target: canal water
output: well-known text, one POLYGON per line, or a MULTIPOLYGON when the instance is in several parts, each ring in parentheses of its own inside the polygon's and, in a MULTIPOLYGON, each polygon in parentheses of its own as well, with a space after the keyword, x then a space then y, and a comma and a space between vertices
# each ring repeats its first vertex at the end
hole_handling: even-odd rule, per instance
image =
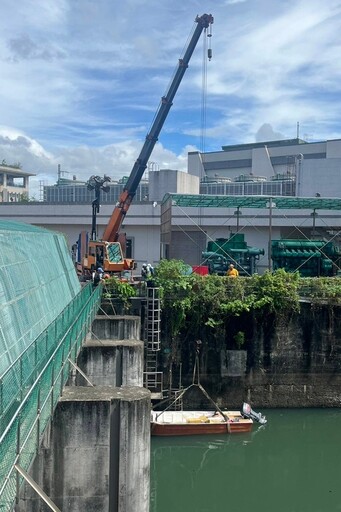
POLYGON ((281 409, 261 411, 267 415, 268 423, 264 426, 255 425, 252 433, 220 436, 203 436, 160 438, 153 437, 151 450, 151 501, 150 512, 331 512, 341 512, 341 409, 281 409))

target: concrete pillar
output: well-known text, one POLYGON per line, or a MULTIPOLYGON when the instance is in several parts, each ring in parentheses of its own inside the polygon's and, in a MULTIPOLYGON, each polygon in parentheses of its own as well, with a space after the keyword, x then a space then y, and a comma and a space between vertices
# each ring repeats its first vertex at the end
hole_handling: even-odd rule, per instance
POLYGON ((108 316, 102 315, 104 316, 96 316, 92 324, 91 331, 89 334, 88 339, 98 339, 105 340, 103 339, 118 340, 140 340, 141 321, 139 316, 126 316, 112 315, 108 316))
MULTIPOLYGON (((128 340, 98 340, 94 339, 86 341, 77 360, 77 364, 86 375, 94 386, 143 386, 143 369, 144 346, 142 341, 128 340)), ((79 372, 73 372, 75 376, 75 385, 85 385, 84 379, 79 372)))
MULTIPOLYGON (((45 435, 45 447, 41 448, 31 471, 32 476, 44 491, 63 512, 149 512, 150 484, 150 392, 144 388, 130 387, 115 388, 98 386, 96 387, 66 387, 58 405, 49 435, 45 435)), ((25 484, 18 508, 21 512, 35 512, 48 511, 40 498, 25 484)))

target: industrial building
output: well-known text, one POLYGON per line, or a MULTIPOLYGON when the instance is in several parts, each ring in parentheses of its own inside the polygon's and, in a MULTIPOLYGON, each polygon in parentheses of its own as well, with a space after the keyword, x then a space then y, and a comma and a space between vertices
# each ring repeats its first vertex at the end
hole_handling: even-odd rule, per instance
MULTIPOLYGON (((208 242, 219 238, 228 239, 233 233, 243 235, 246 246, 259 249, 261 253, 257 262, 257 271, 261 272, 272 267, 271 240, 292 239, 332 241, 338 248, 340 244, 341 217, 338 198, 341 198, 341 140, 334 140, 310 143, 299 139, 294 139, 222 147, 221 151, 207 153, 193 152, 188 154, 188 173, 167 169, 150 171, 143 178, 122 227, 129 240, 130 254, 140 265, 146 261, 156 264, 161 257, 178 258, 192 265, 199 265, 208 242), (265 203, 254 203, 246 198, 267 197, 265 203), (290 202, 276 201, 276 197, 298 199, 303 201, 290 202), (183 197, 170 200, 164 200, 166 194, 175 194, 183 197), (200 196, 202 201, 192 200, 190 196, 200 196), (222 197, 229 198, 229 202, 219 201, 222 197)), ((8 205, 0 205, 0 215, 4 218, 9 217, 66 233, 70 249, 77 239, 79 231, 91 229, 91 194, 83 184, 63 184, 48 187, 44 196, 50 202, 8 205)), ((102 234, 124 184, 124 180, 119 183, 110 183, 109 194, 102 194, 100 211, 97 217, 98 236, 102 234)))
MULTIPOLYGON (((341 161, 341 139, 310 143, 297 138, 297 139, 228 146, 223 146, 222 151, 206 153, 193 152, 188 154, 188 173, 211 180, 222 178, 229 178, 235 183, 252 183, 252 186, 240 185, 234 185, 228 190, 228 194, 241 194, 252 195, 262 193, 266 195, 295 195, 299 197, 341 197, 341 183, 340 179, 341 161), (280 190, 275 183, 295 179, 296 185, 294 194, 290 193, 279 194, 280 190), (268 182, 262 186, 254 185, 268 182)), ((216 193, 213 187, 208 186, 200 193, 216 193)))
MULTIPOLYGON (((185 197, 173 198, 163 205, 161 246, 163 256, 181 258, 188 262, 196 260, 207 243, 219 239, 228 239, 237 233, 244 236, 245 246, 262 251, 257 262, 257 271, 262 272, 266 269, 274 268, 272 247, 275 241, 286 240, 302 240, 306 258, 314 259, 318 254, 313 255, 317 240, 323 241, 323 248, 328 241, 333 244, 331 251, 337 252, 340 245, 340 207, 337 198, 341 198, 341 140, 311 143, 298 139, 282 140, 240 145, 224 146, 221 151, 207 153, 193 152, 188 154, 188 173, 199 177, 201 198, 185 197), (266 202, 253 200, 257 196, 268 197, 266 202), (223 196, 229 200, 222 201, 218 196, 223 196), (297 201, 289 201, 290 196, 297 201), (336 200, 327 202, 327 198, 336 200)), ((338 272, 338 259, 336 255, 333 273, 338 272)), ((300 258, 301 247, 296 255, 300 258)))

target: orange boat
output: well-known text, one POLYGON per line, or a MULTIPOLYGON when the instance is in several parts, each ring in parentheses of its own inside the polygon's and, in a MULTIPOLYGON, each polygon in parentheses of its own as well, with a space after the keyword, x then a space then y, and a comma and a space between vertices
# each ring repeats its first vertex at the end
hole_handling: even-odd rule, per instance
POLYGON ((181 411, 152 411, 151 424, 151 435, 156 436, 176 436, 195 435, 222 434, 241 433, 250 432, 254 423, 253 419, 245 417, 238 411, 181 411))
POLYGON ((196 356, 195 361, 192 384, 183 390, 171 403, 165 410, 151 412, 151 436, 186 436, 195 435, 245 433, 251 432, 254 421, 265 425, 267 419, 260 413, 256 413, 247 402, 243 403, 242 411, 222 411, 209 395, 200 383, 199 372, 199 353, 201 341, 197 340, 196 356), (182 398, 192 387, 198 388, 204 395, 215 409, 212 411, 193 411, 171 410, 182 398))

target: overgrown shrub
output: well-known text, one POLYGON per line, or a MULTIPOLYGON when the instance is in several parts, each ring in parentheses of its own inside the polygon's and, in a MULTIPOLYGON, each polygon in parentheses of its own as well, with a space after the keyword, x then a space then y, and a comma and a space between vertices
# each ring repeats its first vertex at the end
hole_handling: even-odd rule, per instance
POLYGON ((125 309, 129 308, 130 304, 129 299, 136 296, 136 289, 128 282, 122 281, 115 277, 111 277, 105 280, 104 283, 103 298, 113 298, 118 299, 122 302, 125 309))
POLYGON ((300 280, 298 273, 288 273, 281 269, 261 275, 253 275, 252 277, 232 279, 215 275, 201 276, 194 273, 188 275, 188 266, 181 261, 175 260, 162 260, 156 270, 156 283, 162 289, 163 311, 163 326, 168 337, 172 340, 181 334, 184 339, 207 336, 220 337, 225 336, 226 322, 227 318, 243 316, 248 313, 253 314, 277 313, 281 315, 299 311, 299 300, 298 289, 300 280))

